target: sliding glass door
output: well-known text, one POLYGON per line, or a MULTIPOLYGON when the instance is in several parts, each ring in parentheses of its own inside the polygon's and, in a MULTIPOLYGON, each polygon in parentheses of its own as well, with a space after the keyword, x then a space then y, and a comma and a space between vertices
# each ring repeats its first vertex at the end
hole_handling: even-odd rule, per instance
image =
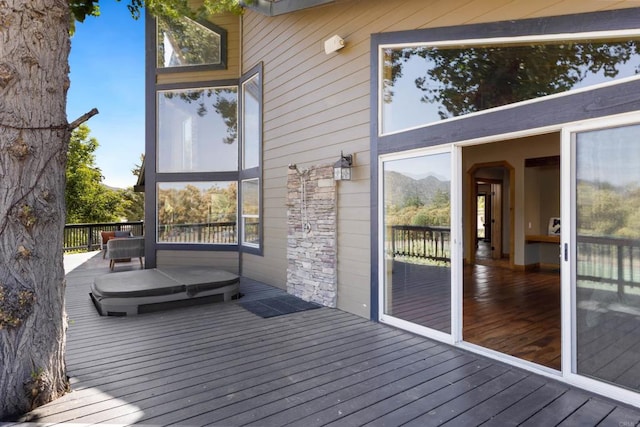
POLYGON ((563 283, 571 290, 565 294, 571 301, 572 342, 571 361, 565 365, 572 373, 635 391, 640 391, 640 124, 601 121, 598 126, 565 133, 565 151, 572 160, 572 164, 565 163, 571 172, 570 214, 562 218, 572 222, 567 230, 563 257, 571 263, 569 283, 563 283))
POLYGON ((451 193, 452 186, 451 153, 448 148, 441 150, 426 150, 416 153, 384 157, 380 163, 382 219, 381 233, 383 237, 381 258, 383 262, 381 268, 382 295, 381 320, 389 322, 398 321, 450 335, 452 330, 452 266, 451 193))

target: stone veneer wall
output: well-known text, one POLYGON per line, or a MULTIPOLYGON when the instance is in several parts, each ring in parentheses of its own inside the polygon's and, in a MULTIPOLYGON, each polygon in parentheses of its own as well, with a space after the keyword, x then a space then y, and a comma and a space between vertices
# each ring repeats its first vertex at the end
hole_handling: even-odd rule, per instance
POLYGON ((302 173, 289 169, 287 179, 287 213, 288 233, 287 256, 288 261, 287 278, 287 292, 308 301, 314 302, 330 307, 336 307, 337 299, 337 258, 336 233, 337 229, 336 202, 336 183, 333 179, 333 167, 330 165, 313 167, 302 173), (302 202, 303 192, 302 179, 305 187, 304 208, 302 202))

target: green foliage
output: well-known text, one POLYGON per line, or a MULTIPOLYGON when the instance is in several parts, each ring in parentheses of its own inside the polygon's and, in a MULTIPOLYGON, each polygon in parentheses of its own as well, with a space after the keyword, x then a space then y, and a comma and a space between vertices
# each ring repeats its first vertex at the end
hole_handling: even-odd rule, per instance
MULTIPOLYGON (((242 8, 237 0, 205 0, 201 6, 195 9, 191 7, 189 0, 129 0, 125 2, 134 19, 138 19, 142 12, 142 8, 146 7, 149 12, 156 16, 163 16, 172 17, 187 16, 195 18, 200 17, 204 17, 223 12, 242 13, 242 8)), ((70 0, 70 9, 75 20, 82 22, 88 16, 99 16, 100 12, 99 5, 99 0, 70 0)), ((120 3, 121 0, 114 0, 120 3)))
POLYGON ((197 224, 213 222, 235 222, 237 213, 237 183, 233 182, 225 189, 214 186, 204 190, 189 184, 180 189, 160 189, 158 193, 158 218, 159 224, 197 224))
POLYGON ((419 197, 410 197, 401 207, 397 206, 391 206, 387 207, 386 215, 386 221, 387 225, 406 225, 429 226, 450 226, 450 200, 449 193, 439 189, 429 203, 423 203, 419 197))
POLYGON ((102 184, 102 177, 100 169, 95 165, 95 151, 98 147, 98 141, 94 138, 89 137, 90 131, 89 126, 82 125, 72 132, 68 152, 66 171, 66 182, 65 197, 67 209, 66 223, 83 223, 119 221, 124 214, 124 209, 121 196, 118 191, 110 189, 102 184))
POLYGON ((144 193, 140 192, 135 192, 130 188, 124 190, 120 190, 119 193, 122 203, 122 208, 123 216, 129 221, 142 221, 144 218, 144 193))
POLYGON ((636 239, 640 238, 640 188, 634 185, 629 185, 622 187, 615 187, 605 183, 579 182, 577 192, 577 203, 578 209, 577 226, 579 235, 590 236, 604 236, 616 238, 629 238, 636 239))
POLYGON ((415 79, 415 87, 423 92, 422 102, 433 103, 441 106, 438 113, 442 119, 566 91, 573 88, 590 75, 600 74, 609 78, 615 77, 623 65, 639 54, 635 41, 605 43, 589 42, 580 43, 544 44, 529 46, 442 48, 411 48, 386 50, 385 65, 391 70, 390 78, 386 83, 386 102, 390 101, 393 96, 393 85, 403 74, 405 63, 415 57, 425 58, 424 75, 415 79))

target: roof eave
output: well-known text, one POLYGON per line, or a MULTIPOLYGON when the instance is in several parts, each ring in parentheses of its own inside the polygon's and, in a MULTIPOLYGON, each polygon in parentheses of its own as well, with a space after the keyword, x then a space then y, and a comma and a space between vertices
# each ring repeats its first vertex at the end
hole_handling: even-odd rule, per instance
POLYGON ((335 2, 335 0, 240 0, 240 6, 250 9, 267 16, 276 16, 285 14, 305 9, 335 2))

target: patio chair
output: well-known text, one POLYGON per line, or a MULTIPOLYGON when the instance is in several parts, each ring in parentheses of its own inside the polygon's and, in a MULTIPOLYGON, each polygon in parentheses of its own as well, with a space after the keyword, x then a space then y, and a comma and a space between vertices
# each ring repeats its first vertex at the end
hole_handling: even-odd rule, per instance
POLYGON ((107 243, 109 240, 114 238, 131 237, 134 235, 129 231, 100 231, 101 239, 101 250, 103 253, 103 259, 105 259, 107 248, 107 243))
POLYGON ((113 238, 108 240, 105 256, 110 260, 110 269, 113 270, 116 262, 130 262, 132 258, 139 258, 141 268, 143 268, 142 256, 144 258, 144 248, 145 244, 143 236, 134 236, 136 237, 113 238))

